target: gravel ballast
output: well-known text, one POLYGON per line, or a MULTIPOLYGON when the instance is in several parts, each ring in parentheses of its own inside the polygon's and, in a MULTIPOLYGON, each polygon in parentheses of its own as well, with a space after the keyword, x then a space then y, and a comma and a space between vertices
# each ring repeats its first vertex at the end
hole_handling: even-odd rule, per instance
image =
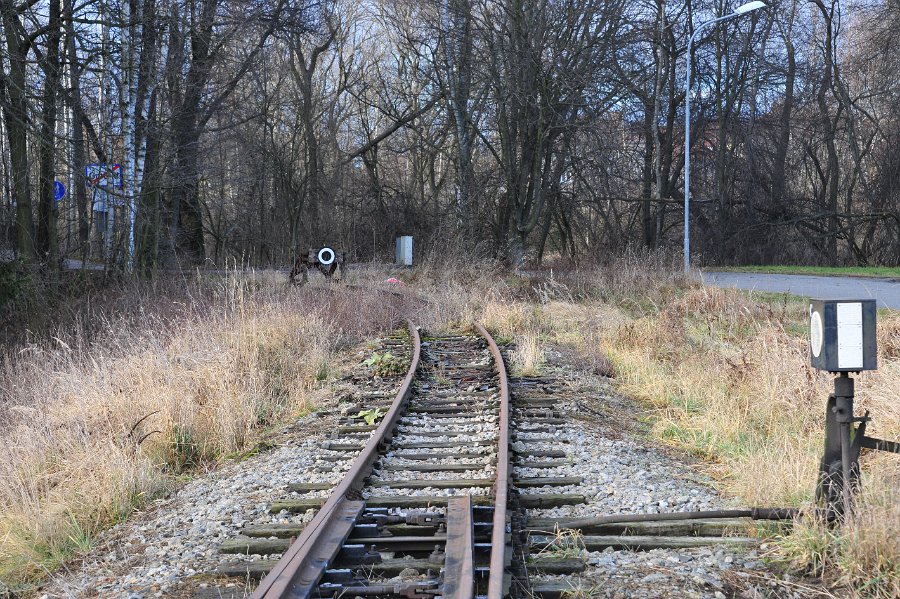
MULTIPOLYGON (((542 386, 560 398, 555 407, 568 422, 553 433, 523 433, 530 425, 521 427, 518 440, 531 439, 525 446, 518 442, 517 448, 565 450, 572 463, 551 468, 514 467, 515 477, 583 477, 580 485, 518 489, 521 495, 546 492, 584 495, 587 503, 543 509, 528 509, 528 519, 589 518, 628 514, 645 514, 733 509, 743 506, 717 492, 711 479, 702 472, 702 465, 677 457, 671 450, 656 445, 640 432, 637 407, 616 392, 612 380, 583 374, 572 364, 560 363, 560 354, 547 353, 555 362, 542 386)), ((698 548, 584 551, 581 532, 561 531, 556 546, 542 550, 538 546, 536 559, 580 554, 588 565, 582 574, 564 576, 530 575, 531 584, 554 583, 576 597, 663 598, 785 597, 791 598, 828 596, 813 587, 799 582, 768 567, 761 558, 767 547, 763 539, 758 547, 747 549, 715 544, 698 548)), ((541 395, 534 385, 517 385, 513 379, 512 397, 541 395)), ((733 532, 745 537, 755 535, 755 525, 749 523, 746 529, 733 532)))
MULTIPOLYGON (((218 549, 224 541, 235 538, 245 525, 304 523, 312 519, 313 511, 300 514, 270 514, 268 510, 273 498, 291 495, 286 486, 292 483, 315 482, 336 484, 341 476, 341 472, 322 472, 316 462, 317 446, 325 437, 325 431, 311 436, 305 431, 323 424, 321 416, 310 415, 281 431, 278 436, 283 444, 276 449, 227 466, 187 483, 170 498, 157 500, 152 507, 128 521, 115 526, 97 539, 96 549, 89 554, 77 572, 56 574, 41 596, 46 599, 69 597, 118 597, 139 598, 173 596, 186 586, 198 586, 206 583, 190 580, 213 570, 224 559, 218 549)), ((268 556, 233 556, 237 559, 260 559, 268 556)), ((328 496, 327 490, 314 495, 328 496)))

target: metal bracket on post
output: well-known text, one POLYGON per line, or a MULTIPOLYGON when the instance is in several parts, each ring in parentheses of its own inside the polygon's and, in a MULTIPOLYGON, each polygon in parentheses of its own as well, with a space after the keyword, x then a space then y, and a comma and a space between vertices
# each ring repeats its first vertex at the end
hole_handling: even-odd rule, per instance
POLYGON ((859 487, 859 473, 860 433, 864 433, 864 424, 856 431, 855 440, 852 428, 855 419, 853 413, 854 389, 854 381, 846 372, 842 372, 834 381, 834 393, 829 396, 826 409, 825 446, 821 462, 816 496, 819 501, 824 503, 826 520, 830 522, 842 519, 852 511, 852 495, 859 487))
POLYGON ((826 521, 830 522, 841 521, 852 512, 854 495, 860 490, 860 468, 859 464, 860 452, 863 447, 880 451, 900 453, 900 444, 865 436, 867 424, 871 419, 867 410, 861 418, 854 415, 854 379, 850 378, 847 373, 843 372, 834 379, 834 393, 829 396, 826 408, 825 445, 820 467, 816 496, 818 502, 824 504, 826 521), (858 422, 858 426, 854 429, 853 424, 858 422))

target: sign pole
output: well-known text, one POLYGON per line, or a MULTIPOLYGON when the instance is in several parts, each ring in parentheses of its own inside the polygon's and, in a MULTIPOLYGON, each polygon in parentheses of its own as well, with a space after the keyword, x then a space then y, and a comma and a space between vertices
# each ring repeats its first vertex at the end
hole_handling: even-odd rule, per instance
POLYGON ((826 405, 825 424, 825 445, 820 467, 816 495, 818 500, 824 504, 826 520, 830 522, 842 520, 852 512, 852 497, 859 485, 859 458, 862 440, 865 434, 865 424, 868 418, 854 418, 854 381, 847 372, 841 372, 834 380, 834 391, 829 397, 826 405), (851 436, 853 422, 860 422, 858 429, 851 436))

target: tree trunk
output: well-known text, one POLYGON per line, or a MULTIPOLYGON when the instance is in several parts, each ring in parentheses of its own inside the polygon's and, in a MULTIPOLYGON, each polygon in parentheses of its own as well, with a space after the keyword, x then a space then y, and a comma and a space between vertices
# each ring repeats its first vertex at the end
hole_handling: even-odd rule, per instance
POLYGON ((188 108, 174 121, 175 166, 171 169, 174 182, 170 210, 169 236, 174 243, 179 262, 183 259, 193 265, 201 264, 205 257, 205 247, 199 197, 199 141, 200 133, 196 126, 195 113, 188 108))
POLYGON ((791 133, 791 122, 794 99, 794 88, 796 73, 795 51, 793 43, 788 34, 784 38, 787 63, 787 69, 785 75, 785 87, 784 98, 780 116, 780 127, 778 133, 778 138, 775 150, 772 179, 772 200, 779 206, 783 206, 786 200, 786 192, 787 180, 786 165, 791 133))
POLYGON ((825 175, 826 190, 824 191, 827 219, 826 258, 830 264, 836 266, 838 262, 837 240, 840 229, 840 220, 838 214, 839 179, 840 169, 836 144, 836 132, 828 102, 827 96, 833 85, 834 70, 834 42, 833 13, 819 0, 815 0, 825 21, 823 46, 824 54, 823 72, 816 98, 820 114, 827 154, 827 165, 825 175))
POLYGON ((27 50, 18 33, 22 25, 19 19, 17 8, 11 0, 2 0, 0 4, 7 47, 9 68, 7 91, 9 102, 3 108, 9 145, 12 181, 12 194, 16 207, 16 238, 19 257, 27 262, 33 260, 35 253, 34 227, 29 172, 29 161, 27 143, 28 109, 26 72, 27 50))
MULTIPOLYGON (((205 0, 188 35, 191 51, 191 60, 184 82, 183 93, 172 122, 173 164, 172 173, 173 183, 168 216, 168 234, 174 250, 168 258, 171 262, 180 262, 182 258, 192 265, 203 263, 205 256, 205 249, 201 210, 199 198, 199 144, 202 131, 200 120, 201 102, 209 80, 214 60, 212 44, 214 22, 219 0, 205 0)), ((174 60, 172 66, 176 69, 183 69, 182 61, 174 60)), ((173 77, 179 77, 176 70, 173 77)))
POLYGON ((86 163, 83 115, 81 109, 81 72, 76 50, 76 35, 74 25, 74 0, 65 0, 64 4, 66 35, 66 40, 65 44, 69 71, 70 88, 67 95, 68 103, 72 112, 72 154, 73 188, 69 193, 76 207, 79 249, 79 255, 83 261, 87 259, 89 238, 89 224, 86 189, 85 169, 86 163))
MULTIPOLYGON (((665 187, 662 156, 663 152, 661 136, 658 125, 660 116, 663 87, 668 77, 668 67, 670 59, 668 48, 664 43, 667 25, 666 10, 666 2, 662 0, 657 0, 657 23, 655 51, 656 70, 650 128, 652 134, 653 174, 655 181, 655 191, 652 196, 657 202, 659 213, 663 205, 660 201, 663 197, 665 187)), ((649 238, 650 242, 644 244, 651 249, 655 248, 660 233, 659 228, 653 220, 653 215, 647 211, 643 216, 645 243, 649 238)))
POLYGON ((301 201, 305 204, 307 216, 307 229, 314 237, 307 241, 315 245, 322 241, 320 230, 320 209, 325 196, 321 183, 318 133, 315 115, 316 100, 313 79, 320 55, 329 48, 336 38, 337 30, 329 23, 329 34, 323 42, 310 50, 308 59, 300 39, 294 39, 292 43, 294 79, 302 96, 301 100, 300 115, 304 133, 307 160, 306 175, 305 198, 301 201))
POLYGON ((135 224, 135 243, 136 269, 145 275, 150 275, 159 265, 160 238, 162 226, 161 195, 160 183, 162 177, 160 155, 161 136, 156 115, 156 90, 150 94, 147 102, 148 110, 143 126, 146 132, 145 152, 143 164, 144 173, 142 177, 135 224))
POLYGON ((442 15, 443 24, 442 39, 446 63, 447 97, 454 128, 457 155, 456 164, 455 208, 459 230, 465 240, 470 240, 473 234, 472 225, 471 189, 473 177, 473 150, 475 134, 473 130, 469 105, 471 90, 472 64, 472 38, 471 25, 472 21, 471 6, 468 0, 443 0, 442 15))
POLYGON ((656 244, 656 237, 655 218, 652 208, 652 192, 654 173, 654 149, 656 145, 655 140, 657 132, 654 120, 654 110, 644 104, 644 146, 642 176, 641 210, 644 246, 653 250, 656 244))
POLYGON ((40 167, 37 248, 42 258, 46 259, 51 270, 58 268, 59 251, 57 230, 58 206, 55 197, 57 100, 59 93, 60 71, 60 45, 62 33, 62 26, 60 0, 50 0, 47 39, 47 47, 43 63, 45 79, 44 84, 39 157, 40 167))

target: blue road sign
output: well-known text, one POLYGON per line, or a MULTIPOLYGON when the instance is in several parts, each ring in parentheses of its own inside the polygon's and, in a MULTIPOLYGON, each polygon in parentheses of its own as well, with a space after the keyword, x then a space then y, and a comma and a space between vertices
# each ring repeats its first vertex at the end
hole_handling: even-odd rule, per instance
POLYGON ((59 181, 54 181, 54 197, 57 202, 61 200, 65 196, 66 190, 64 184, 59 181))

